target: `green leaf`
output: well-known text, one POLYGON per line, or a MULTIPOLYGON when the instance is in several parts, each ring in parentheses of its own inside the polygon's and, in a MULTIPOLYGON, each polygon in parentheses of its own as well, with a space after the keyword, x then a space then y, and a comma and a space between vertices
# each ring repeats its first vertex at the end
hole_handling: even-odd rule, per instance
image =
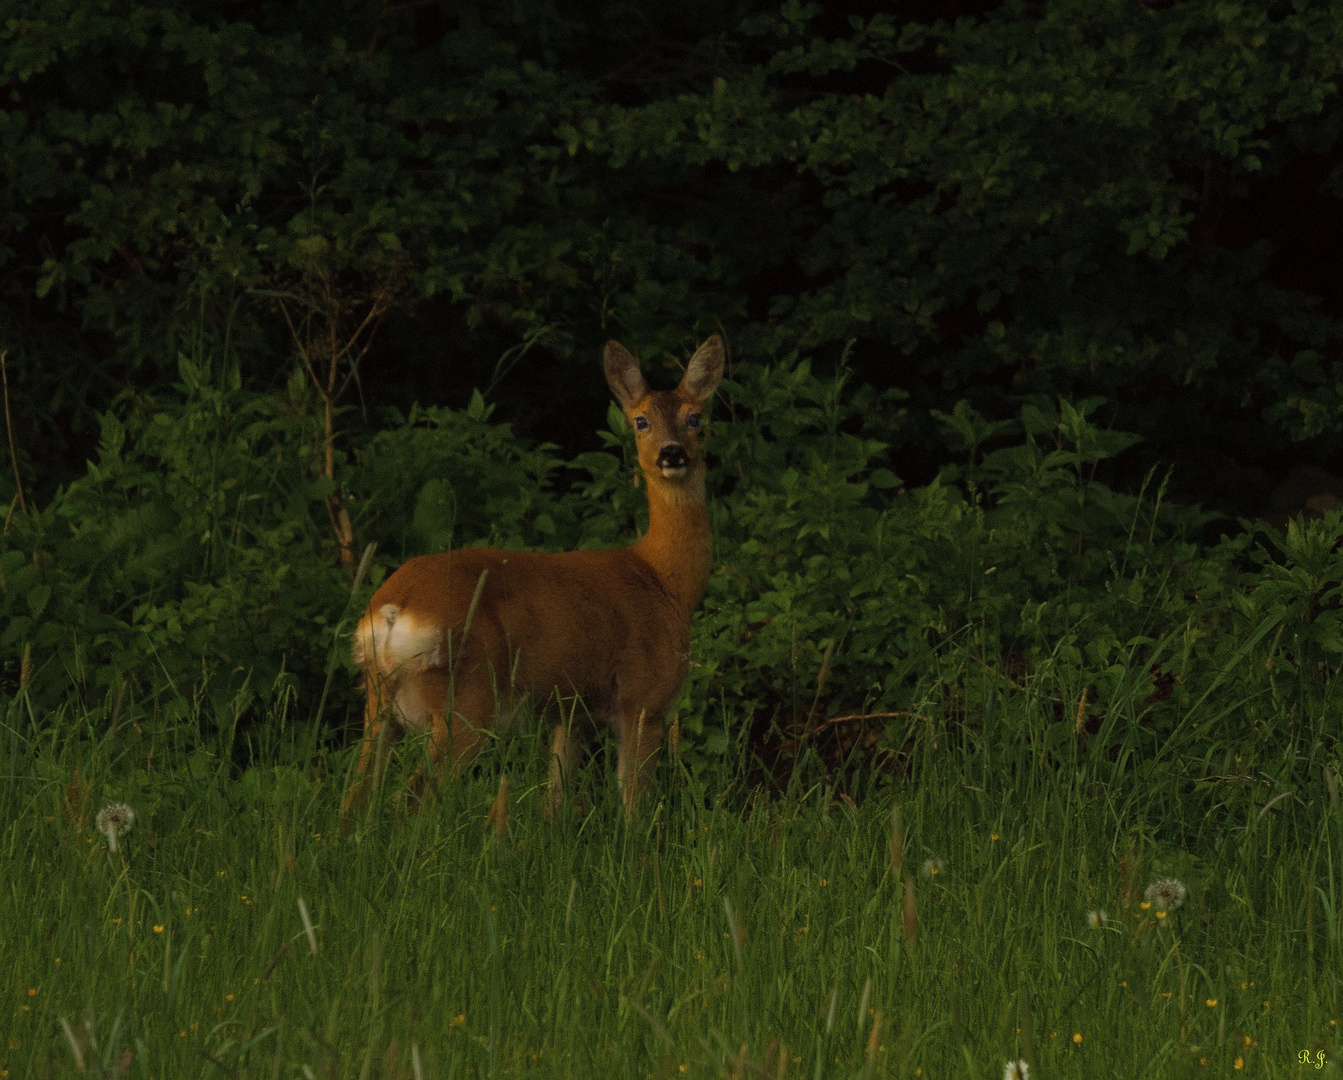
POLYGON ((34 619, 40 618, 51 596, 51 588, 46 585, 38 585, 28 591, 26 598, 27 605, 34 619))

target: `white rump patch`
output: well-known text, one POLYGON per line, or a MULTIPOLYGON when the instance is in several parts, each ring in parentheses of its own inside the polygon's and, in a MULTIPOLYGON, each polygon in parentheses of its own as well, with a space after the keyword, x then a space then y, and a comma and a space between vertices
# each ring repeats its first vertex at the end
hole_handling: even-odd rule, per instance
POLYGON ((394 604, 385 604, 377 610, 366 613, 357 626, 352 643, 354 661, 385 676, 418 672, 442 665, 442 630, 435 625, 418 620, 414 614, 394 604))

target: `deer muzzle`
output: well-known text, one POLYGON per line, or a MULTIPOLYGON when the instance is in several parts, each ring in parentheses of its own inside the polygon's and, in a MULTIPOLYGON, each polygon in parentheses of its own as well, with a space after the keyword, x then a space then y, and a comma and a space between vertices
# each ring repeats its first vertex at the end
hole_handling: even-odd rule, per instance
POLYGON ((690 464, 690 459, 684 447, 679 444, 672 443, 664 446, 660 451, 656 460, 656 464, 664 478, 678 478, 684 475, 688 471, 690 464))

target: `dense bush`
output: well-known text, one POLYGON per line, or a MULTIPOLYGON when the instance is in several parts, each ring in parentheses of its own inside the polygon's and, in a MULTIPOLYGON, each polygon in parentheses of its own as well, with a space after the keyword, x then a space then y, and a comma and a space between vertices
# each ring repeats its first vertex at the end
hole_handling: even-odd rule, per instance
MULTIPOLYGON (((773 366, 738 365, 724 385, 711 443, 717 562, 694 632, 691 678, 679 713, 684 759, 694 767, 715 756, 750 754, 781 781, 812 747, 833 766, 856 749, 900 752, 917 724, 952 725, 954 738, 988 739, 996 702, 1017 694, 1052 701, 1056 722, 1045 738, 1061 763, 1085 740, 1169 754, 1215 719, 1221 746, 1254 754, 1267 701, 1312 724, 1334 695, 1340 655, 1343 514, 1257 525, 1211 547, 1201 543, 1209 515, 1165 500, 1156 480, 1135 494, 1115 492, 1096 476, 1134 440, 1091 422, 1099 402, 1032 401, 1015 421, 988 421, 964 404, 939 419, 955 464, 925 487, 907 487, 892 473, 880 432, 904 422, 900 395, 847 387, 847 372, 821 377, 803 357, 773 366)), ((282 393, 247 390, 235 370, 181 357, 177 389, 156 399, 131 393, 103 421, 102 446, 84 475, 31 515, 11 512, 0 553, 5 692, 36 728, 74 694, 90 716, 114 716, 124 699, 153 703, 144 721, 172 723, 205 701, 217 727, 229 730, 281 693, 337 729, 356 709, 345 635, 372 587, 407 556, 469 544, 558 548, 629 543, 644 518, 622 416, 613 407, 606 449, 565 462, 494 422, 479 395, 466 410, 422 409, 386 416, 386 427, 337 460, 333 479, 321 475, 322 426, 308 384, 297 375, 282 393), (364 544, 377 544, 362 578, 339 562, 327 511, 338 485, 364 544)))

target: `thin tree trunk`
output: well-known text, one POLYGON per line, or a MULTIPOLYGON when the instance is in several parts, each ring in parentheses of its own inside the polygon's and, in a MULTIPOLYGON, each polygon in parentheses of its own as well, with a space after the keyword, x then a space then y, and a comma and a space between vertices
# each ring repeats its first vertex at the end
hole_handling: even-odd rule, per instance
MULTIPOLYGON (((339 560, 342 565, 352 565, 354 561, 354 540, 351 520, 340 488, 337 484, 327 499, 328 514, 339 545, 339 560)), ((330 372, 326 392, 322 394, 324 401, 324 442, 323 475, 334 482, 334 386, 339 358, 333 355, 330 361, 330 372)))

